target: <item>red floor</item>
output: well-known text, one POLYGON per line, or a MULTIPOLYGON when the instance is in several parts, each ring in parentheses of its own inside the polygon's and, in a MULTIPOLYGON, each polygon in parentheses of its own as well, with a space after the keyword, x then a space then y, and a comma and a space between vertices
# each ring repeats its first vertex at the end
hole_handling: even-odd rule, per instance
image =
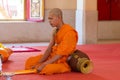
MULTIPOLYGON (((48 75, 29 74, 23 75, 14 75, 12 78, 12 80, 120 80, 120 44, 100 44, 96 45, 80 45, 76 47, 81 50, 82 50, 82 51, 87 53, 93 62, 94 64, 94 69, 92 73, 88 74, 83 74, 75 72, 66 73, 62 74, 48 75)), ((30 56, 40 54, 38 53, 43 53, 45 51, 46 47, 34 47, 40 49, 43 51, 39 52, 31 52, 27 53, 29 52, 17 53, 13 53, 9 59, 9 61, 3 64, 3 71, 8 71, 23 70, 24 68, 24 63, 26 59, 30 56)), ((0 77, 0 80, 6 80, 2 78, 4 77, 0 77)))

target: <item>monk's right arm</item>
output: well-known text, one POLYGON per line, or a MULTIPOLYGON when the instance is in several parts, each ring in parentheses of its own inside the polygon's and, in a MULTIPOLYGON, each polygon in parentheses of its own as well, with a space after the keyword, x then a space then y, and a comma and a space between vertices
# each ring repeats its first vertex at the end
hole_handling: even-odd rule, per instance
POLYGON ((52 39, 50 41, 49 45, 46 50, 43 56, 40 60, 39 62, 41 63, 45 61, 47 59, 51 52, 52 48, 52 46, 56 43, 54 41, 54 37, 52 37, 52 39))

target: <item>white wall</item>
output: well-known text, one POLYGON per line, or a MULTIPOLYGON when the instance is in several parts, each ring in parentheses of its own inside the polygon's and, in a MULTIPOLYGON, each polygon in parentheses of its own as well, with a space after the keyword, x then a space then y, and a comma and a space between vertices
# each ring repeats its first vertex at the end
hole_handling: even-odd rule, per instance
POLYGON ((76 28, 76 29, 78 33, 78 37, 79 35, 78 40, 78 44, 84 44, 84 40, 82 39, 84 39, 84 35, 83 24, 84 20, 83 22, 83 18, 84 8, 83 10, 84 6, 83 8, 84 4, 83 6, 83 0, 77 0, 77 4, 76 17, 76 26, 75 24, 76 28))
POLYGON ((120 40, 120 21, 114 21, 116 20, 112 21, 98 21, 98 17, 97 4, 97 0, 84 0, 85 5, 84 8, 85 6, 84 10, 86 11, 85 13, 86 15, 84 16, 85 22, 86 20, 85 26, 86 24, 85 28, 87 28, 87 29, 86 33, 85 33, 87 37, 86 38, 87 42, 90 43, 95 43, 94 39, 98 40, 96 41, 101 40, 120 40), (87 34, 88 32, 88 36, 87 34))
POLYGON ((120 40, 120 21, 99 21, 98 24, 98 39, 101 40, 120 40))
POLYGON ((79 34, 79 44, 90 44, 97 43, 97 14, 96 5, 96 1, 94 0, 90 1, 92 0, 77 0, 77 5, 78 3, 76 14, 77 15, 76 18, 76 28, 79 34))
POLYGON ((31 22, 1 22, 0 20, 0 42, 10 42, 12 43, 17 42, 21 43, 19 42, 34 42, 49 41, 51 33, 51 29, 52 29, 50 25, 49 24, 47 19, 49 10, 56 7, 59 8, 61 8, 63 11, 64 21, 69 24, 73 26, 74 28, 75 26, 75 16, 76 4, 76 0, 45 0, 45 18, 44 22, 37 23, 31 22))
MULTIPOLYGON (((82 14, 81 12, 84 10, 84 20, 80 19, 80 21, 84 21, 85 19, 85 23, 84 23, 80 25, 78 24, 77 26, 85 26, 85 32, 83 33, 82 34, 80 30, 81 35, 79 35, 80 39, 83 34, 87 43, 96 43, 96 38, 97 40, 102 39, 120 39, 120 32, 119 34, 120 28, 120 21, 98 21, 97 18, 98 13, 97 12, 97 0, 84 0, 82 1, 86 4, 83 5, 83 10, 79 8, 79 11, 76 11, 77 4, 77 0, 49 0, 45 0, 45 21, 40 23, 22 22, 1 22, 0 20, 0 42, 34 42, 49 41, 50 36, 51 32, 51 27, 48 22, 47 20, 48 12, 51 8, 57 7, 62 9, 64 12, 64 18, 65 22, 70 24, 75 27, 76 26, 75 22, 79 23, 79 17, 76 22, 75 16, 76 12, 82 14)), ((81 3, 79 2, 82 0, 78 0, 79 1, 78 5, 79 7, 81 3)))

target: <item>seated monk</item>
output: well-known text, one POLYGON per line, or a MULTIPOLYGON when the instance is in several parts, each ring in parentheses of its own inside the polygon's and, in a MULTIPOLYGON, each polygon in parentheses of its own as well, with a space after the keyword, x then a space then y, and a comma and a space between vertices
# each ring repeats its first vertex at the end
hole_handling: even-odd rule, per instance
POLYGON ((6 62, 7 61, 9 57, 13 52, 10 48, 5 47, 4 45, 0 43, 0 53, 2 62, 6 62))
POLYGON ((76 50, 77 40, 78 42, 78 36, 76 31, 73 27, 68 24, 66 24, 63 22, 62 11, 60 9, 56 8, 55 8, 53 9, 49 12, 49 14, 48 19, 50 24, 53 28, 53 33, 49 44, 48 47, 43 55, 40 54, 40 55, 35 56, 28 58, 25 64, 25 69, 27 70, 32 69, 36 69, 39 74, 52 74, 61 73, 70 72, 71 70, 71 69, 67 62, 68 56, 76 50))

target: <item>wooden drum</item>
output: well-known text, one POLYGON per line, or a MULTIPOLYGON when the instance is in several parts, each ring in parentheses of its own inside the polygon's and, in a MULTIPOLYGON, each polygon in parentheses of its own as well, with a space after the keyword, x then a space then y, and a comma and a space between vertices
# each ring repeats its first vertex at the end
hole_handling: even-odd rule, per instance
POLYGON ((68 63, 72 70, 75 71, 80 72, 85 74, 90 73, 93 69, 93 64, 89 57, 88 56, 88 55, 83 52, 79 50, 76 50, 75 52, 70 55, 68 59, 68 63))

